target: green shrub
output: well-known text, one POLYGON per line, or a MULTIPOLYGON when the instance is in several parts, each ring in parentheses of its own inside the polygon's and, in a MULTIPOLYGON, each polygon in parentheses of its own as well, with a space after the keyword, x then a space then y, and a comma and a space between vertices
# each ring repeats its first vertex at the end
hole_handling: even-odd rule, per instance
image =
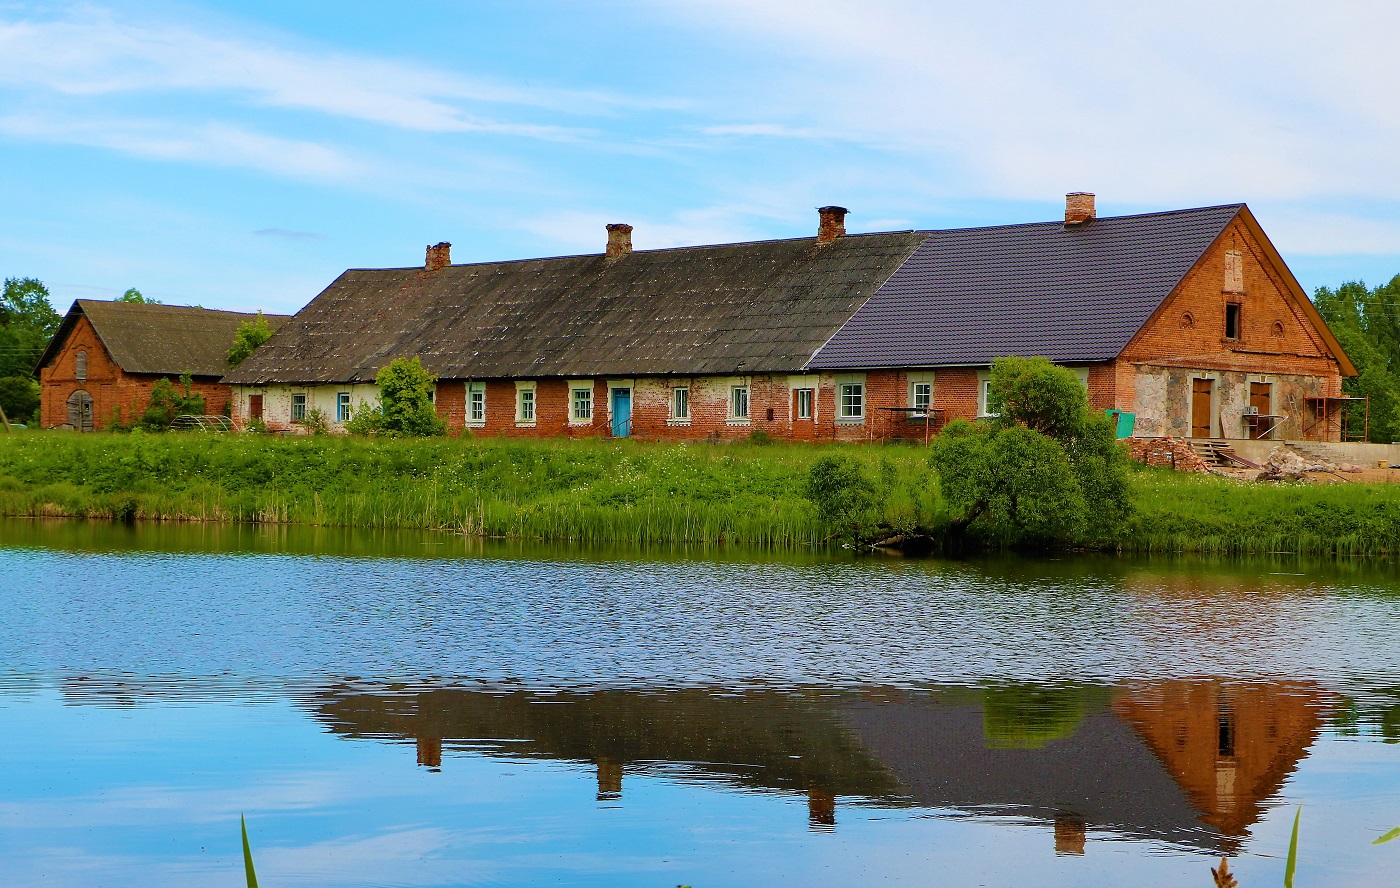
POLYGON ((446 434, 446 423, 437 413, 433 400, 437 379, 415 357, 411 359, 398 358, 379 370, 376 376, 376 383, 381 391, 379 403, 373 406, 362 403, 345 427, 353 434, 417 437, 441 436, 446 434))
POLYGON ((817 459, 810 468, 805 488, 805 495, 817 508, 819 518, 847 539, 854 541, 867 537, 876 524, 876 511, 877 499, 875 486, 862 473, 859 464, 849 456, 828 455, 817 459))
POLYGON ((329 433, 329 422, 326 414, 318 408, 313 408, 307 411, 300 425, 310 431, 315 435, 324 435, 329 433))
POLYGON ((146 431, 168 431, 176 417, 183 415, 205 415, 205 398, 201 395, 192 393, 192 376, 188 373, 180 375, 180 383, 184 392, 179 391, 167 378, 161 378, 153 385, 150 400, 146 409, 135 425, 146 431))

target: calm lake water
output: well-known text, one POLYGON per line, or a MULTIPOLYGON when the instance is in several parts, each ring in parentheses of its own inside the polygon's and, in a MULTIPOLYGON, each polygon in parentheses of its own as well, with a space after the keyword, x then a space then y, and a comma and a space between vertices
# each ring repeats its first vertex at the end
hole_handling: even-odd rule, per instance
POLYGON ((1291 820, 1301 804, 1299 886, 1394 885, 1400 842, 1371 844, 1400 822, 1400 577, 1393 566, 1094 559, 946 561, 491 546, 446 535, 9 521, 0 523, 0 863, 4 885, 243 886, 238 817, 246 813, 261 884, 275 886, 605 885, 610 886, 910 885, 1099 886, 1212 884, 1208 865, 1228 854, 1244 888, 1281 885, 1291 820))

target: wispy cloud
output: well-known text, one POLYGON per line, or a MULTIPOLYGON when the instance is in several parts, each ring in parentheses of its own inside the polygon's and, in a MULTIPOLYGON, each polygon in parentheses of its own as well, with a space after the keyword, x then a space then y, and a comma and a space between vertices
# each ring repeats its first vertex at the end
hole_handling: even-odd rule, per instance
POLYGON ((444 132, 485 132, 541 138, 559 138, 569 134, 567 127, 495 120, 462 107, 467 102, 533 107, 555 111, 595 111, 629 103, 626 99, 598 93, 530 88, 486 82, 402 61, 309 48, 291 48, 249 39, 208 35, 191 28, 165 24, 132 24, 101 8, 85 8, 67 18, 0 22, 0 85, 46 89, 79 97, 146 91, 235 92, 266 106, 311 110, 405 129, 444 132))
POLYGON ((0 133, 13 137, 58 142, 110 149, 144 158, 251 167, 275 173, 324 180, 348 179, 362 172, 362 165, 336 148, 308 141, 277 137, 222 123, 187 125, 158 120, 66 116, 53 113, 23 114, 0 115, 0 133))

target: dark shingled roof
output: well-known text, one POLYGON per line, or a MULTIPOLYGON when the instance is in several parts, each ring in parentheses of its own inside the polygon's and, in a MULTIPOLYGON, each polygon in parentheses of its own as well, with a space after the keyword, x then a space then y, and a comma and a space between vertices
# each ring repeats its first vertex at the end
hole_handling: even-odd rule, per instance
POLYGON ((378 369, 395 357, 421 356, 426 366, 442 378, 563 377, 790 372, 801 370, 812 355, 926 239, 926 231, 844 236, 822 247, 812 238, 634 252, 614 262, 597 255, 449 266, 430 275, 419 268, 346 271, 256 353, 225 378, 235 384, 373 381, 378 369))
MULTIPOLYGON (((115 363, 128 373, 176 375, 188 372, 192 375, 220 377, 229 371, 227 356, 240 323, 256 319, 256 314, 214 310, 195 307, 88 300, 76 300, 68 312, 40 362, 39 367, 46 366, 57 356, 78 318, 86 316, 115 363)), ((283 315, 263 315, 274 331, 291 318, 283 315)))
POLYGON ((1089 362, 1115 359, 1244 205, 1232 205, 1130 216, 1101 218, 1074 229, 1057 222, 931 232, 919 249, 816 354, 809 366, 820 369, 985 365, 1002 356, 1043 356, 1058 362, 1089 362))

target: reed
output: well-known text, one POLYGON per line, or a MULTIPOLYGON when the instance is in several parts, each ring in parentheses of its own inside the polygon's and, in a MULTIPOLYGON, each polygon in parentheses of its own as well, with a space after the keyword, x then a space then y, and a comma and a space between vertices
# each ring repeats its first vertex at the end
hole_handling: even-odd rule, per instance
MULTIPOLYGON (((445 528, 475 536, 595 543, 734 545, 784 550, 814 550, 832 545, 832 533, 803 494, 810 466, 820 457, 837 451, 851 457, 880 485, 882 520, 888 526, 937 534, 948 520, 923 446, 684 444, 605 440, 283 438, 252 435, 31 433, 0 438, 0 515, 343 526, 380 529, 445 528)), ((1130 473, 1134 515, 1118 536, 1102 545, 1107 550, 1160 554, 1395 558, 1400 552, 1400 485, 1269 485, 1142 468, 1130 473)))
MULTIPOLYGON (((348 438, 281 438, 172 434, 160 435, 29 434, 0 445, 0 514, 131 520, 219 521, 391 528, 450 528, 469 535, 588 542, 731 544, 793 550, 820 548, 829 533, 802 494, 808 468, 830 447, 778 447, 754 445, 663 444, 605 440, 371 440, 348 438)), ((921 448, 844 448, 865 463, 872 476, 883 474, 931 485, 921 448)), ((895 520, 912 523, 928 495, 902 487, 889 495, 887 509, 895 520)))

